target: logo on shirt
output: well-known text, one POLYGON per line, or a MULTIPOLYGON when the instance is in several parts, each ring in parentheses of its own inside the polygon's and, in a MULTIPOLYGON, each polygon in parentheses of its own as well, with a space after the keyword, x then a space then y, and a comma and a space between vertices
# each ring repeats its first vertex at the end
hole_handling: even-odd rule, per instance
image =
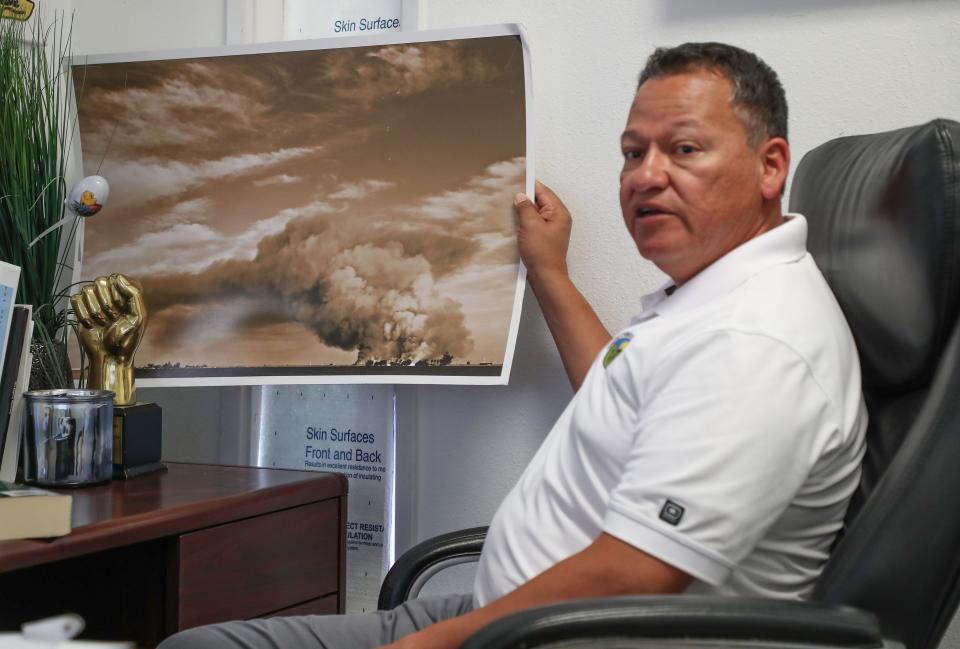
POLYGON ((667 500, 660 512, 659 517, 662 520, 674 526, 678 525, 685 511, 683 507, 672 501, 667 500))
POLYGON ((629 344, 633 337, 632 333, 626 332, 616 337, 610 345, 603 359, 603 367, 606 369, 609 365, 629 344))

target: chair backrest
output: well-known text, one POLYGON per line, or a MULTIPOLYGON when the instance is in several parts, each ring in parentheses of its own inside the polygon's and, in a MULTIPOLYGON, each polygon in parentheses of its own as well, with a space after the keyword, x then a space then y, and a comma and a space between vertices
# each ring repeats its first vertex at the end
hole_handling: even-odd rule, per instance
POLYGON ((809 224, 808 246, 832 288, 850 324, 860 353, 865 397, 870 419, 862 482, 847 519, 846 529, 818 582, 814 597, 825 602, 854 605, 877 614, 886 637, 901 641, 910 649, 935 647, 954 614, 960 592, 960 354, 960 123, 939 119, 925 125, 872 135, 839 138, 812 150, 799 164, 791 194, 790 210, 805 214, 809 224))

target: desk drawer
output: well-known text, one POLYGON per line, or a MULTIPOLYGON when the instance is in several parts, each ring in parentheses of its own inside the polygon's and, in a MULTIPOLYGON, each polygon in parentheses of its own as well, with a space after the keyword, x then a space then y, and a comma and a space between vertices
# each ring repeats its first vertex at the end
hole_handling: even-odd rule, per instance
POLYGON ((174 610, 173 628, 180 630, 204 624, 237 619, 248 619, 336 592, 338 587, 339 527, 339 500, 331 499, 181 535, 175 549, 175 576, 171 584, 171 606, 174 610))

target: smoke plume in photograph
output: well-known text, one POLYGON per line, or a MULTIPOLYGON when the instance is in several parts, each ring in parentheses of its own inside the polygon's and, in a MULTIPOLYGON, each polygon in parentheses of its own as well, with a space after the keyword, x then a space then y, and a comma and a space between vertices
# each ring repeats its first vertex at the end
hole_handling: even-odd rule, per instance
POLYGON ((137 355, 137 368, 228 368, 380 367, 480 367, 503 364, 517 286, 518 261, 512 197, 525 186, 525 103, 522 48, 518 37, 505 36, 425 43, 73 66, 85 171, 105 176, 112 186, 109 205, 85 223, 82 274, 85 279, 120 271, 141 280, 150 314, 147 334, 137 355))

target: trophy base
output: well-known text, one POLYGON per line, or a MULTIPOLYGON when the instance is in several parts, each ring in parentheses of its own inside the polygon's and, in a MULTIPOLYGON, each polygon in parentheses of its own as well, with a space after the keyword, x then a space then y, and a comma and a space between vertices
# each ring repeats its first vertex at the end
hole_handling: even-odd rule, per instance
POLYGON ((131 467, 119 468, 114 466, 113 479, 126 479, 133 478, 138 476, 155 472, 163 472, 168 470, 167 466, 160 462, 153 463, 131 467))
POLYGON ((152 472, 166 470, 165 466, 160 462, 162 441, 162 410, 157 403, 138 403, 127 405, 114 405, 113 430, 113 479, 125 479, 152 472))

